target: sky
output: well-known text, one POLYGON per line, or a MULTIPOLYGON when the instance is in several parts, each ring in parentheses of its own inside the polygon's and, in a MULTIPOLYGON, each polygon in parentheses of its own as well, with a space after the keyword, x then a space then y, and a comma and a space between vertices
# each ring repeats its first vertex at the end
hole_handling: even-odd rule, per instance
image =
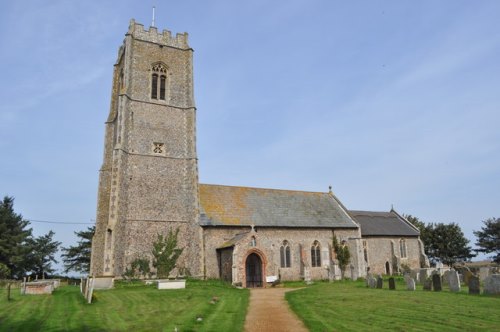
POLYGON ((131 18, 148 27, 152 20, 152 7, 156 5, 156 25, 160 31, 188 32, 190 45, 194 50, 195 99, 197 108, 197 146, 200 183, 326 192, 329 186, 349 210, 389 211, 392 205, 397 212, 416 216, 425 222, 458 223, 473 247, 473 230, 479 230, 486 219, 500 216, 500 1, 434 1, 330 1, 326 0, 228 1, 140 1, 0 0, 0 195, 15 197, 14 209, 30 221, 36 237, 53 230, 65 247, 76 243, 74 232, 90 227, 96 216, 98 173, 103 157, 104 126, 109 110, 113 65, 131 18), (37 221, 64 222, 60 224, 37 221))

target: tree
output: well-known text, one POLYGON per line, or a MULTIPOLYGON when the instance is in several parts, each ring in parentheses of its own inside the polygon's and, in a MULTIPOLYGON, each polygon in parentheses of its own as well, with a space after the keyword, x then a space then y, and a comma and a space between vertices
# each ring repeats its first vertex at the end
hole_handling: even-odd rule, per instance
POLYGON ((477 242, 474 244, 480 248, 475 250, 478 252, 489 253, 493 253, 496 255, 491 257, 496 263, 500 263, 500 218, 491 218, 483 221, 484 226, 482 227, 480 231, 473 231, 474 234, 477 238, 477 242))
POLYGON ((341 271, 341 279, 343 279, 347 265, 349 264, 350 258, 350 252, 348 247, 345 242, 346 241, 342 241, 342 243, 339 243, 337 238, 334 234, 333 239, 333 247, 336 254, 336 257, 338 261, 339 267, 341 271))
POLYGON ((183 250, 183 249, 177 247, 177 237, 180 229, 176 229, 175 233, 170 229, 166 238, 159 234, 158 235, 157 241, 153 244, 153 248, 152 252, 153 256, 153 267, 157 268, 157 274, 158 278, 167 278, 176 265, 176 263, 183 250))
POLYGON ((33 273, 43 278, 47 275, 53 273, 52 263, 57 263, 55 256, 61 243, 61 242, 52 240, 55 233, 51 230, 49 233, 31 240, 30 243, 32 250, 28 258, 33 273))
POLYGON ((21 215, 14 212, 14 198, 6 196, 4 198, 0 203, 0 263, 4 264, 8 269, 10 278, 20 278, 28 268, 26 265, 26 257, 30 250, 28 242, 31 237, 32 230, 28 228, 29 221, 23 219, 21 215))
POLYGON ((76 246, 64 247, 62 248, 63 254, 61 255, 65 268, 64 272, 67 273, 71 270, 85 274, 89 273, 90 267, 92 238, 95 232, 95 226, 91 226, 87 230, 76 232, 74 232, 79 239, 76 246))
POLYGON ((431 231, 431 237, 432 241, 430 244, 430 250, 428 254, 429 257, 433 262, 440 261, 449 266, 454 266, 452 265, 459 261, 466 261, 475 256, 472 252, 471 246, 468 246, 469 240, 467 240, 458 224, 454 223, 447 224, 441 223, 431 224, 428 225, 431 231))
POLYGON ((412 224, 419 230, 420 234, 420 240, 423 242, 424 246, 424 252, 428 257, 431 250, 431 244, 433 243, 432 234, 432 228, 431 224, 426 224, 423 222, 418 219, 420 218, 410 215, 403 215, 404 218, 412 224))

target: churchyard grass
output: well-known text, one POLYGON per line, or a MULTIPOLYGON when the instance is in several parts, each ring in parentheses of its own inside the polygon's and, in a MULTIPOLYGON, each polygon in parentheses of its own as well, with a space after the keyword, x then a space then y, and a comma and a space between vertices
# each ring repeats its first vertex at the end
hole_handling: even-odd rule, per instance
POLYGON ((13 291, 13 300, 8 303, 6 297, 0 298, 0 331, 174 331, 175 327, 180 331, 242 331, 250 293, 245 289, 235 289, 219 281, 188 281, 186 290, 158 290, 154 287, 135 283, 125 285, 120 283, 115 289, 95 291, 95 302, 89 305, 84 300, 77 286, 63 286, 50 295, 19 295, 19 288, 13 291))
POLYGON ((320 282, 302 289, 286 293, 286 298, 292 309, 304 322, 311 331, 463 331, 500 331, 500 297, 480 295, 469 295, 467 288, 458 293, 453 293, 444 288, 442 292, 423 291, 421 285, 417 287, 416 291, 407 291, 404 281, 400 278, 396 283, 396 290, 389 290, 387 279, 384 279, 384 289, 375 289, 367 288, 364 281, 320 282))

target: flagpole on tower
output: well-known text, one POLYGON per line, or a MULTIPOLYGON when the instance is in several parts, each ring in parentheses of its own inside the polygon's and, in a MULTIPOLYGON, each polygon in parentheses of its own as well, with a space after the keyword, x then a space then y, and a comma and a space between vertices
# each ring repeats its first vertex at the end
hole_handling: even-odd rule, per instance
POLYGON ((155 6, 153 6, 152 15, 152 22, 151 26, 154 27, 155 27, 155 6))

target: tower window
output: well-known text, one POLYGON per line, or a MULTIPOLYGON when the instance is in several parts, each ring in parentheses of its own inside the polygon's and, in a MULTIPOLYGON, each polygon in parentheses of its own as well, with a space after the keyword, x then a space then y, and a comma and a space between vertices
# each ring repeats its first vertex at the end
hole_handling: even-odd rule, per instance
POLYGON ((166 76, 162 75, 160 78, 160 100, 165 100, 165 96, 166 80, 166 76))
POLYGON ((158 76, 157 74, 153 74, 152 77, 152 83, 151 98, 153 99, 157 99, 157 92, 158 80, 158 76))
POLYGON ((153 99, 166 100, 167 70, 166 66, 160 63, 156 63, 158 64, 153 65, 152 69, 151 84, 151 98, 153 99))

